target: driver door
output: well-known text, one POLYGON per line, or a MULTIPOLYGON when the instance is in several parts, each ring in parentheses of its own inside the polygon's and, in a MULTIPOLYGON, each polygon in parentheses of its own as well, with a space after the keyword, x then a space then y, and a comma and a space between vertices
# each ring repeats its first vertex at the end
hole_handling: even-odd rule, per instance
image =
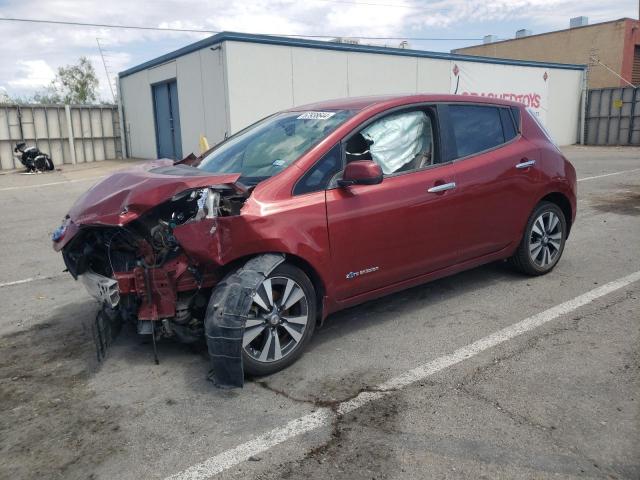
MULTIPOLYGON (((377 163, 388 162, 381 169, 388 172, 390 165, 398 170, 386 173, 381 184, 331 188, 326 193, 328 227, 331 247, 333 280, 339 301, 348 298, 394 284, 447 266, 455 262, 457 254, 456 247, 456 195, 453 165, 440 163, 440 150, 438 146, 435 109, 420 108, 428 114, 423 131, 412 130, 415 135, 422 135, 424 147, 417 155, 430 154, 427 162, 404 163, 409 156, 406 148, 394 151, 387 140, 393 135, 405 135, 408 131, 396 131, 403 122, 387 121, 417 109, 384 115, 343 141, 345 148, 351 138, 363 133, 366 139, 366 131, 378 131, 378 137, 371 145, 371 159, 377 163), (386 145, 384 157, 376 155, 376 140, 386 145), (396 132, 386 130, 385 124, 396 132)), ((364 160, 363 155, 349 152, 345 156, 364 160)))

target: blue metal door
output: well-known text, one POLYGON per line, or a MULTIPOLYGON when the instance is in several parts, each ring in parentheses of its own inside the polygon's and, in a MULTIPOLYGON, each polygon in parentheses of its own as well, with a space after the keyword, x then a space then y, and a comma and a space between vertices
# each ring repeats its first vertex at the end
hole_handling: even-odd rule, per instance
POLYGON ((182 157, 180 124, 177 85, 176 80, 152 86, 153 94, 156 132, 157 154, 158 158, 164 158, 181 159, 182 157))

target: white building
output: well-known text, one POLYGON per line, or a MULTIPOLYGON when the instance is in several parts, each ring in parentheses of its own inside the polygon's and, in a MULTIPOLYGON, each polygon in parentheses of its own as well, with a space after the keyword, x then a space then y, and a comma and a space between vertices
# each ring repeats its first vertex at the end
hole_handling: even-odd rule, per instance
POLYGON ((408 93, 465 93, 512 99, 532 106, 560 146, 580 141, 585 66, 499 59, 405 49, 224 32, 119 73, 119 83, 122 114, 126 135, 126 151, 129 156, 145 158, 169 157, 178 158, 199 150, 199 135, 205 135, 211 145, 261 118, 282 109, 326 99, 379 94, 408 93))

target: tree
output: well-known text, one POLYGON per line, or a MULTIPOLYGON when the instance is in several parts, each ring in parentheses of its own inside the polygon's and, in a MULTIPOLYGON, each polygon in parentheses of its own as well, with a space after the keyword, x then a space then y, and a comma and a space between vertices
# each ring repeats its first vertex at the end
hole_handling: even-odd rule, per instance
POLYGON ((11 103, 11 99, 7 92, 5 88, 0 86, 0 104, 2 104, 11 103))
POLYGON ((86 104, 95 103, 98 99, 98 92, 99 82, 93 66, 87 57, 81 57, 76 65, 68 65, 64 67, 59 67, 56 75, 48 87, 36 92, 31 96, 13 97, 9 100, 13 103, 24 104, 30 103, 45 104, 58 104, 62 103, 75 104, 86 104))
MULTIPOLYGON (((59 67, 56 77, 52 82, 51 89, 52 93, 56 94, 64 103, 79 104, 93 103, 97 100, 99 83, 95 70, 89 59, 83 56, 79 60, 77 64, 64 67, 59 67)), ((42 97, 47 97, 46 92, 42 97)), ((55 98, 55 95, 50 96, 55 98)))
POLYGON ((52 104, 64 103, 60 94, 51 86, 41 91, 37 92, 32 96, 28 98, 24 103, 52 104))

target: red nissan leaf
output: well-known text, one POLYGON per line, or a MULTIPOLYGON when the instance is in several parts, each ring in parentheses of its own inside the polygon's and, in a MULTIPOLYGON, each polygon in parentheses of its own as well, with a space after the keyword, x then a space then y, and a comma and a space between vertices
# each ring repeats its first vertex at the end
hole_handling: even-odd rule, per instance
POLYGON ((68 269, 102 305, 94 326, 98 353, 101 357, 122 322, 134 322, 140 334, 149 335, 154 347, 162 338, 208 343, 213 380, 222 386, 241 386, 245 374, 268 375, 289 365, 301 355, 317 324, 332 312, 495 260, 508 259, 514 267, 531 276, 549 273, 559 261, 576 214, 576 173, 532 112, 520 104, 488 98, 444 95, 416 95, 358 98, 322 102, 276 113, 237 133, 199 157, 192 155, 181 161, 160 160, 115 173, 94 186, 77 201, 53 236, 55 250, 61 251, 68 269))

